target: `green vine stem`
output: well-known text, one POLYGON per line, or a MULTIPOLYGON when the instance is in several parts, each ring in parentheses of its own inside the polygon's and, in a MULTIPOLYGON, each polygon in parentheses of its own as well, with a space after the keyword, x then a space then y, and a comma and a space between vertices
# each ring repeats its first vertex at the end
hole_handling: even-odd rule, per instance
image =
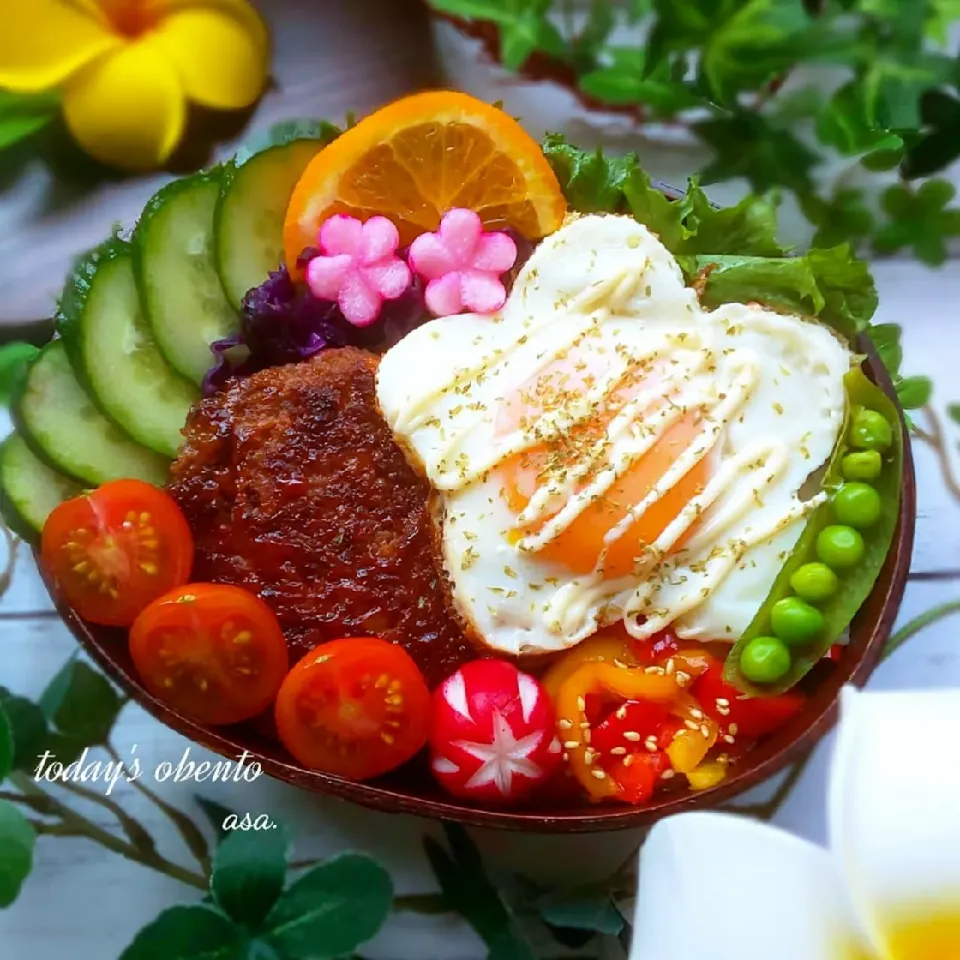
POLYGON ((97 805, 111 812, 116 818, 130 842, 137 849, 148 854, 156 853, 156 845, 154 839, 144 827, 134 818, 128 814, 123 809, 117 802, 106 796, 72 782, 66 781, 58 785, 64 790, 97 805))
POLYGON ((10 775, 10 781, 21 791, 25 798, 42 798, 53 816, 60 818, 60 824, 53 825, 43 824, 40 832, 46 832, 53 827, 69 830, 71 836, 82 836, 130 860, 151 868, 198 890, 207 891, 208 885, 206 877, 183 868, 162 856, 152 849, 143 849, 110 833, 45 792, 26 773, 16 772, 10 775))
POLYGON ((950 615, 960 613, 960 600, 954 600, 937 605, 917 616, 891 635, 884 648, 883 657, 885 659, 898 649, 902 644, 930 625, 950 615))
MULTIPOLYGON (((167 802, 139 780, 134 780, 131 785, 154 804, 170 821, 177 830, 185 844, 197 861, 204 875, 210 875, 211 863, 207 841, 192 819, 181 811, 167 802)), ((112 760, 122 766, 123 762, 113 745, 109 742, 104 748, 112 760)))
POLYGON ((960 502, 960 481, 955 474, 952 465, 949 451, 941 418, 933 408, 928 405, 923 410, 929 426, 928 430, 914 425, 913 432, 914 436, 928 445, 933 449, 937 457, 943 479, 950 493, 956 500, 960 502))

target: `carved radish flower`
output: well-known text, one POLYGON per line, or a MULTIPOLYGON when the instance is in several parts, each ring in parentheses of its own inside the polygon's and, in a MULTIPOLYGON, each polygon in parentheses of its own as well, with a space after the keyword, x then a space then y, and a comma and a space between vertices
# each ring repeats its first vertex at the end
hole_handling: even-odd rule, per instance
POLYGON ((439 782, 450 794, 490 802, 507 803, 520 799, 555 770, 561 760, 561 747, 554 733, 554 710, 548 694, 539 682, 507 662, 492 659, 470 662, 448 678, 434 693, 431 745, 431 769, 439 782))

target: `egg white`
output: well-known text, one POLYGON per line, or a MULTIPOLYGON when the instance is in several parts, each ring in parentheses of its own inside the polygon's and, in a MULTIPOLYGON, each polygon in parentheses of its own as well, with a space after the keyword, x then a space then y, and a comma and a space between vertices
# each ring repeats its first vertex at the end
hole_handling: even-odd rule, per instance
MULTIPOLYGON (((851 352, 828 329, 801 317, 778 314, 755 305, 728 305, 712 311, 703 310, 674 258, 651 232, 628 216, 584 216, 571 221, 542 242, 521 271, 503 311, 495 317, 467 314, 437 319, 413 331, 382 358, 377 377, 377 397, 387 424, 438 493, 443 557, 456 605, 477 636, 493 649, 506 654, 545 653, 571 647, 608 623, 622 618, 633 635, 645 637, 670 624, 683 638, 736 639, 748 625, 801 532, 807 509, 798 494, 809 475, 827 460, 838 439, 844 412, 843 378, 851 366, 851 352), (510 441, 497 421, 507 401, 557 353, 571 348, 601 372, 581 399, 544 411, 535 430, 564 432, 588 414, 594 401, 631 365, 643 360, 657 370, 650 394, 662 408, 631 420, 610 445, 611 466, 641 449, 658 416, 669 417, 676 403, 706 409, 705 456, 716 483, 686 546, 628 577, 608 581, 598 572, 579 576, 537 554, 537 536, 517 540, 517 517, 504 498, 495 468, 510 441)), ((558 487, 552 501, 578 510, 575 495, 558 487)), ((673 539, 695 516, 693 503, 688 517, 678 519, 673 539)))

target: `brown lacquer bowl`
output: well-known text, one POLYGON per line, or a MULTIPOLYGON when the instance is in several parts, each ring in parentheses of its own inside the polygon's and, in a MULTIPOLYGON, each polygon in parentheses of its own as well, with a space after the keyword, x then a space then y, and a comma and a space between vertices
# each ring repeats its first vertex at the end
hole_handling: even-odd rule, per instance
MULTIPOLYGON (((236 759, 244 750, 271 775, 308 790, 344 798, 381 811, 431 817, 480 826, 548 833, 591 832, 648 826, 670 813, 716 806, 769 779, 814 746, 835 722, 840 690, 847 683, 862 685, 876 666, 896 618, 905 587, 913 546, 916 508, 916 491, 913 462, 905 427, 901 511, 891 549, 875 588, 851 624, 851 641, 837 662, 823 661, 802 681, 809 698, 804 710, 793 721, 743 757, 724 782, 714 788, 696 793, 681 788, 661 794, 646 806, 605 805, 551 806, 548 802, 507 810, 478 808, 449 797, 434 783, 423 755, 396 771, 371 782, 357 783, 301 767, 276 740, 269 722, 259 720, 227 728, 208 728, 186 718, 152 696, 142 686, 129 655, 126 631, 88 624, 71 609, 58 604, 59 613, 91 656, 133 699, 162 722, 193 741, 225 757, 236 759)), ((893 386, 872 345, 865 339, 858 346, 867 357, 865 368, 869 376, 895 401, 893 386)), ((664 192, 675 198, 677 192, 664 186, 664 192)))

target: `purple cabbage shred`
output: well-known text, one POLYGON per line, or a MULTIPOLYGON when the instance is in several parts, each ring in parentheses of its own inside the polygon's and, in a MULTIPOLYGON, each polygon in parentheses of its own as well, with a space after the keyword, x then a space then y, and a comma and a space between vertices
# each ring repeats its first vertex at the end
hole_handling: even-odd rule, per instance
MULTIPOLYGON (((336 303, 316 299, 306 286, 294 283, 285 265, 270 274, 264 283, 248 291, 243 300, 239 331, 232 336, 212 343, 210 348, 215 360, 202 382, 203 396, 209 396, 224 388, 231 378, 244 377, 263 369, 302 361, 329 347, 356 346, 382 354, 414 329, 431 318, 424 304, 422 279, 415 276, 409 289, 398 299, 385 302, 376 323, 364 328, 357 327, 346 320, 336 303)), ((518 249, 517 265, 503 278, 508 292, 519 270, 532 251, 532 244, 510 229, 518 249)), ((311 248, 304 251, 298 261, 302 267, 320 251, 311 248)), ((406 260, 407 249, 399 253, 406 260)))

